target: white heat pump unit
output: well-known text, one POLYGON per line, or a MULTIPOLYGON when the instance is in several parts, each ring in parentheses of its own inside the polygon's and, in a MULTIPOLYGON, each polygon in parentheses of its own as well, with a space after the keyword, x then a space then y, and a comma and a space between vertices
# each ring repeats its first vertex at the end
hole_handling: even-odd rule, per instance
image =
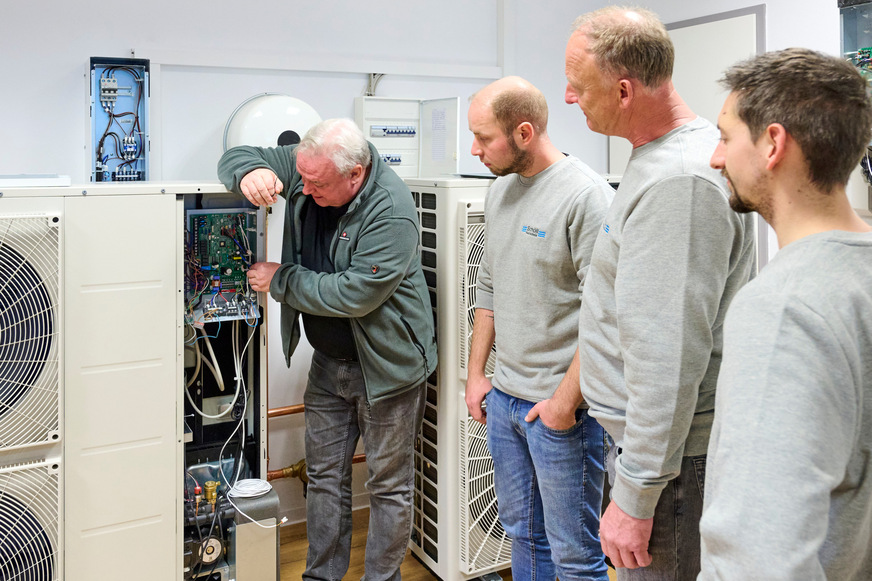
POLYGON ((4 188, 0 181, 0 579, 26 581, 181 580, 183 575, 182 498, 185 484, 183 286, 185 200, 227 192, 220 184, 90 184, 78 187, 4 188))
POLYGON ((498 520, 497 502, 493 486, 493 463, 486 444, 486 428, 468 415, 464 399, 466 371, 475 302, 475 283, 483 249, 484 225, 483 202, 492 179, 414 179, 405 179, 412 192, 418 211, 421 227, 422 264, 430 292, 436 324, 439 366, 427 383, 427 399, 423 427, 416 445, 416 494, 411 548, 417 557, 444 581, 464 580, 509 567, 511 544, 498 520))

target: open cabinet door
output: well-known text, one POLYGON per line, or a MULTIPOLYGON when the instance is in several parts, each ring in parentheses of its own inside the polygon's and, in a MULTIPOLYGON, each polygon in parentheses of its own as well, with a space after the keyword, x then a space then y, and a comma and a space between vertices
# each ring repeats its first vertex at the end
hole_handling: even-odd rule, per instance
POLYGON ((422 101, 421 108, 419 164, 419 177, 427 177, 448 176, 458 173, 459 130, 458 126, 459 97, 428 100, 422 101))

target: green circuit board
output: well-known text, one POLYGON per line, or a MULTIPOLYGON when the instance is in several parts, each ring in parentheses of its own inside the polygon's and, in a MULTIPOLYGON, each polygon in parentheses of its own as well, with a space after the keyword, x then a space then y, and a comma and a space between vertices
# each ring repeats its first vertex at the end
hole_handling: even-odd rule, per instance
POLYGON ((872 47, 869 47, 860 49, 851 56, 851 62, 857 67, 860 72, 868 82, 872 83, 872 47))
POLYGON ((256 293, 248 287, 246 272, 256 260, 257 236, 257 210, 190 210, 187 216, 189 259, 186 272, 186 299, 189 305, 189 315, 194 321, 245 318, 250 317, 256 310, 256 293))

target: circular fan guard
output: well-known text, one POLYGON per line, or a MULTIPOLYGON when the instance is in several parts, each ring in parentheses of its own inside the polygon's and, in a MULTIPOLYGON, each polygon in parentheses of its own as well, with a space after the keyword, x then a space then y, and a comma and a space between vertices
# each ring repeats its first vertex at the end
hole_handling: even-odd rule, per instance
POLYGON ((56 338, 59 322, 58 305, 60 253, 60 218, 55 216, 15 216, 10 218, 0 218, 0 450, 57 439, 60 419, 59 376, 60 345, 56 338))
POLYGON ((0 289, 0 362, 0 418, 9 413, 28 392, 45 367, 51 349, 53 333, 52 301, 44 282, 34 267, 20 254, 9 246, 4 245, 0 247, 0 280, 8 280, 0 289))
POLYGON ((57 477, 49 475, 45 468, 10 473, 0 479, 0 532, 0 579, 22 581, 52 581, 56 579, 55 546, 57 542, 57 477))
POLYGON ((487 445, 486 427, 470 419, 467 422, 466 476, 468 505, 469 565, 475 569, 483 569, 510 559, 511 544, 499 520, 497 499, 494 488, 493 475, 494 470, 493 461, 487 445))

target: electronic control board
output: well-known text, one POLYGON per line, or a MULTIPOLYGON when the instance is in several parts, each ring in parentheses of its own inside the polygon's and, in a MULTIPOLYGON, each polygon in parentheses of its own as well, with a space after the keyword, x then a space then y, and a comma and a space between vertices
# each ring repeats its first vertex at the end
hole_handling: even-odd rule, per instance
POLYGON ((259 317, 256 292, 248 285, 247 272, 251 265, 258 261, 261 232, 258 226, 258 210, 221 209, 217 210, 188 210, 187 215, 187 242, 185 266, 186 314, 189 323, 198 326, 211 322, 240 319, 252 322, 259 317))

